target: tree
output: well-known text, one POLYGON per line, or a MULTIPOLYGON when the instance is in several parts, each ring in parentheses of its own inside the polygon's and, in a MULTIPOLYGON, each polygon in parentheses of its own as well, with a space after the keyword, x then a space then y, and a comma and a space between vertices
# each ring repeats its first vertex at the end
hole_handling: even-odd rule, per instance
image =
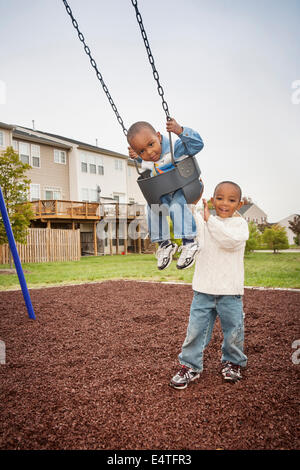
POLYGON ((261 234, 258 229, 255 223, 254 222, 250 222, 248 223, 249 231, 249 237, 246 243, 245 249, 245 253, 248 253, 254 250, 259 246, 261 238, 261 234))
POLYGON ((243 198, 242 196, 243 205, 248 205, 252 204, 252 199, 249 197, 244 196, 243 198))
POLYGON ((293 219, 294 220, 289 221, 289 227, 295 235, 294 240, 297 246, 298 245, 299 247, 300 243, 300 215, 296 215, 293 219))
MULTIPOLYGON (((28 201, 28 196, 30 180, 26 177, 27 170, 31 168, 29 164, 25 164, 19 159, 19 155, 14 151, 13 147, 7 147, 6 151, 2 152, 0 158, 0 185, 2 189, 3 195, 15 240, 20 243, 26 243, 27 230, 34 215, 31 208, 31 205, 28 201)), ((8 243, 6 232, 2 218, 0 216, 0 245, 8 243)))
POLYGON ((285 249, 289 248, 288 238, 287 237, 285 228, 278 225, 274 225, 271 227, 269 227, 265 229, 263 235, 262 234, 263 241, 267 244, 268 248, 272 249, 275 253, 280 249, 285 249))

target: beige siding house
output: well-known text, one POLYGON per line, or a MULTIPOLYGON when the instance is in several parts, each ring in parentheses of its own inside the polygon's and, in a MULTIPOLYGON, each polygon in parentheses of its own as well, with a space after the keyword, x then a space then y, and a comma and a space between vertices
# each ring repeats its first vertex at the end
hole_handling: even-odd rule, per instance
POLYGON ((13 126, 3 123, 0 122, 0 152, 5 150, 8 146, 12 146, 12 134, 13 126))
POLYGON ((12 144, 15 150, 19 154, 22 161, 29 164, 32 168, 27 173, 31 181, 30 188, 30 200, 47 199, 70 200, 69 165, 69 154, 70 147, 59 142, 54 142, 14 128, 12 144))
POLYGON ((70 200, 77 201, 98 202, 96 201, 107 202, 109 200, 127 204, 133 201, 139 204, 145 204, 146 202, 137 184, 136 180, 138 175, 132 163, 128 160, 128 156, 123 154, 106 149, 60 135, 22 128, 22 130, 48 140, 52 140, 64 146, 68 149, 68 167, 70 200), (128 180, 128 170, 131 166, 134 171, 132 179, 128 180))
POLYGON ((238 211, 244 218, 247 222, 253 222, 256 224, 266 224, 267 222, 267 214, 262 210, 255 204, 254 203, 250 203, 242 206, 240 210, 238 211))
POLYGON ((66 137, 50 133, 4 123, 0 123, 0 152, 10 145, 19 153, 21 160, 31 165, 28 175, 31 180, 30 195, 30 200, 43 199, 54 199, 93 202, 100 202, 117 201, 124 204, 133 203, 145 205, 146 202, 137 184, 137 174, 134 163, 128 160, 128 156, 66 137))
POLYGON ((35 218, 32 223, 34 227, 44 227, 62 229, 72 228, 74 230, 80 227, 80 235, 82 252, 89 253, 110 253, 133 250, 140 252, 142 242, 126 236, 128 227, 134 219, 138 220, 139 233, 141 225, 144 220, 144 210, 146 203, 136 181, 138 176, 134 163, 129 161, 128 156, 66 137, 20 126, 0 123, 0 151, 4 150, 9 146, 13 146, 22 161, 29 164, 31 168, 27 174, 31 181, 29 198, 33 203, 35 218), (97 234, 101 217, 107 224, 107 236, 103 242, 97 234), (123 225, 127 227, 122 234, 121 229, 123 225))

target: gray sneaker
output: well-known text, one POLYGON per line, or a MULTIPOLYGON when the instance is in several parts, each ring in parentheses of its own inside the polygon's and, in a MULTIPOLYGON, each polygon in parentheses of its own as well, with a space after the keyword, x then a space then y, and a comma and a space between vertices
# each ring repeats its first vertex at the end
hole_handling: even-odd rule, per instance
POLYGON ((161 270, 166 269, 170 264, 172 260, 174 254, 176 253, 178 246, 176 243, 171 243, 171 242, 165 246, 159 247, 157 251, 156 250, 157 266, 159 270, 161 270))
POLYGON ((194 242, 183 245, 179 247, 179 251, 181 251, 181 253, 176 265, 178 269, 185 269, 190 267, 194 264, 196 256, 196 255, 199 251, 199 247, 197 242, 194 242))
POLYGON ((185 389, 191 381, 193 381, 199 378, 200 376, 200 372, 197 372, 192 369, 184 365, 181 365, 180 369, 175 376, 171 379, 170 386, 176 389, 185 389))
POLYGON ((229 361, 227 361, 223 363, 223 364, 221 372, 223 376, 223 377, 226 381, 235 382, 241 379, 242 379, 241 371, 241 367, 240 366, 229 361))

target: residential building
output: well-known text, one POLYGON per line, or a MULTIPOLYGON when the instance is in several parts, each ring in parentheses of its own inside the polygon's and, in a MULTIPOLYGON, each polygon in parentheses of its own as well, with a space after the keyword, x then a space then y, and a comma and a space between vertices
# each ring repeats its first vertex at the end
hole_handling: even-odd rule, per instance
POLYGON ((23 163, 28 163, 31 167, 27 174, 31 181, 30 186, 30 200, 70 200, 70 181, 69 179, 70 165, 69 151, 71 150, 70 145, 68 145, 29 133, 16 128, 12 133, 12 145, 14 149, 19 155, 23 163))
POLYGON ((255 204, 251 202, 252 203, 245 204, 240 208, 238 212, 242 215, 247 222, 253 222, 258 225, 262 224, 263 225, 267 223, 267 214, 255 204))
POLYGON ((14 127, 11 125, 3 123, 0 122, 0 151, 2 151, 6 149, 6 147, 11 146, 12 146, 12 131, 14 127))
MULTIPOLYGON (((98 252, 109 253, 131 249, 130 241, 125 240, 120 228, 128 224, 136 217, 144 226, 146 202, 138 186, 137 181, 138 174, 133 161, 129 160, 127 155, 115 152, 66 137, 46 132, 0 122, 0 150, 5 150, 7 146, 13 146, 23 162, 32 165, 27 174, 31 181, 29 198, 33 202, 36 215, 34 226, 53 228, 80 228, 81 236, 81 244, 90 247, 87 251, 96 252, 96 246, 98 242, 98 252), (108 230, 114 241, 97 241, 96 226, 103 216, 110 220, 108 230), (119 226, 115 227, 115 218, 120 218, 119 226), (119 203, 117 210, 115 203, 119 203), (118 238, 114 235, 118 232, 118 238)), ((140 245, 134 241, 134 248, 140 250, 140 245)))
POLYGON ((295 244, 294 240, 295 236, 295 234, 290 228, 289 223, 291 220, 292 222, 295 217, 300 215, 300 214, 293 214, 279 221, 277 224, 286 229, 286 233, 287 235, 289 244, 291 245, 295 244))
POLYGON ((54 199, 95 202, 116 200, 120 203, 130 203, 147 204, 136 182, 138 175, 134 164, 126 155, 66 137, 50 133, 4 123, 0 123, 0 149, 4 149, 11 144, 20 155, 21 160, 31 165, 32 169, 28 171, 28 175, 31 180, 30 200, 43 199, 54 199))

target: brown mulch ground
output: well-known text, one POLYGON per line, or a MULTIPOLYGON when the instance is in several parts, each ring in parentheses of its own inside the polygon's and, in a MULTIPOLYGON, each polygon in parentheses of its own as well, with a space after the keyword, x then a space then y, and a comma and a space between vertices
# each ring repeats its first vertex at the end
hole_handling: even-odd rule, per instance
POLYGON ((170 389, 168 382, 176 370, 178 353, 185 336, 192 293, 191 287, 184 285, 168 285, 126 281, 109 281, 104 283, 31 290, 31 297, 37 317, 35 321, 28 319, 21 291, 0 293, 0 339, 6 343, 6 364, 0 365, 0 449, 196 449, 299 449, 297 426, 299 422, 298 381, 300 365, 292 362, 292 343, 300 338, 299 324, 300 292, 245 289, 244 301, 245 319, 245 352, 248 357, 248 365, 244 372, 244 379, 235 385, 224 383, 220 374, 220 350, 222 338, 219 322, 215 327, 213 338, 205 353, 204 371, 200 380, 183 391, 170 389))

